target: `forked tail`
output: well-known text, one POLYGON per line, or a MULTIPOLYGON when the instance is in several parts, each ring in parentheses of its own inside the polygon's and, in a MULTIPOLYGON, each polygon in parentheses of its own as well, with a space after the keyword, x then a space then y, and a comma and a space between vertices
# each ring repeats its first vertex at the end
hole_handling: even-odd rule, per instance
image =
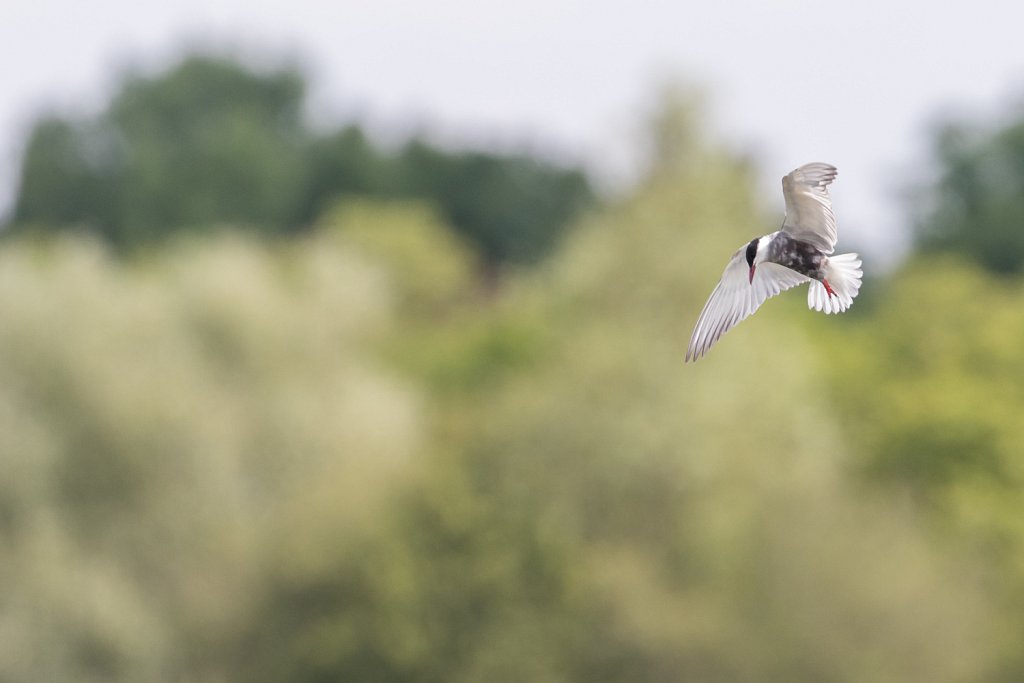
POLYGON ((862 262, 855 252, 829 257, 825 270, 825 280, 832 291, 830 295, 824 283, 811 279, 808 292, 808 307, 829 314, 842 312, 848 309, 859 292, 863 273, 861 269, 862 262))

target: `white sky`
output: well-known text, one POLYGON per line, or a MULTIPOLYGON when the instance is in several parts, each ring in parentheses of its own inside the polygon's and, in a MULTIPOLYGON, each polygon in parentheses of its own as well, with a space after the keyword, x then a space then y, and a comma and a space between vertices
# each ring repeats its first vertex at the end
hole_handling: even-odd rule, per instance
MULTIPOLYGON (((4 0, 0 20, 0 212, 10 207, 20 143, 34 115, 46 107, 96 111, 115 83, 117 68, 136 59, 154 65, 179 54, 185 41, 269 49, 275 55, 295 55, 311 68, 319 110, 341 111, 394 128, 419 124, 457 140, 502 144, 517 141, 554 148, 586 162, 606 178, 628 173, 642 115, 659 83, 670 76, 698 83, 710 92, 710 126, 720 140, 754 156, 763 172, 765 193, 782 209, 777 179, 797 165, 812 160, 830 161, 841 169, 833 194, 841 231, 840 245, 865 249, 879 258, 899 241, 903 223, 898 194, 902 186, 925 174, 926 127, 948 108, 988 116, 1016 98, 1024 81, 1024 3, 986 0, 821 2, 789 1, 688 2, 663 0, 290 0, 284 3, 255 0, 32 0, 4 0)), ((754 235, 774 226, 750 226, 754 235)))

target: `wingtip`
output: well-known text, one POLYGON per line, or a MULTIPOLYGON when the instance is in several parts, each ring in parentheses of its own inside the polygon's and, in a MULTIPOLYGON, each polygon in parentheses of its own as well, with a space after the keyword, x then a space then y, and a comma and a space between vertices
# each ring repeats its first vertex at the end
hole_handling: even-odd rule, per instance
POLYGON ((695 345, 692 339, 691 342, 687 349, 684 359, 684 363, 694 363, 706 353, 706 349, 702 349, 699 345, 695 345))

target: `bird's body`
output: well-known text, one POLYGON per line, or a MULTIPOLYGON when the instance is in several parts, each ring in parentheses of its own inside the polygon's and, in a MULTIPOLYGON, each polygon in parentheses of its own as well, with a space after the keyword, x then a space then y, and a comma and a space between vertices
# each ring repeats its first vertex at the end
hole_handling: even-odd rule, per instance
POLYGON ((808 303, 810 308, 827 313, 838 313, 848 309, 861 288, 861 260, 853 253, 832 256, 837 238, 836 224, 827 188, 837 175, 835 167, 822 163, 809 163, 784 176, 782 183, 786 206, 786 217, 780 230, 753 240, 734 254, 698 319, 686 355, 686 361, 699 359, 727 331, 754 312, 768 298, 797 285, 809 282, 808 303))
POLYGON ((825 277, 824 271, 827 258, 823 253, 810 243, 795 239, 780 231, 764 236, 768 244, 766 261, 778 264, 795 271, 812 279, 821 280, 825 277))

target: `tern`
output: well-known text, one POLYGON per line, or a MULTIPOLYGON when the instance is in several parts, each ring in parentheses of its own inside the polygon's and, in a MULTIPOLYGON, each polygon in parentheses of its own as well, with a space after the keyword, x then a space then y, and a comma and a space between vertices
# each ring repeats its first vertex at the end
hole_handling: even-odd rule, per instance
POLYGON ((837 176, 837 169, 830 164, 815 162, 801 166, 782 178, 786 214, 780 230, 752 240, 734 253, 699 316, 688 346, 686 362, 699 359, 730 329, 756 311, 767 299, 795 286, 809 282, 808 307, 829 314, 843 312, 850 307, 861 286, 862 262, 856 252, 832 256, 837 239, 836 222, 827 188, 837 176))

